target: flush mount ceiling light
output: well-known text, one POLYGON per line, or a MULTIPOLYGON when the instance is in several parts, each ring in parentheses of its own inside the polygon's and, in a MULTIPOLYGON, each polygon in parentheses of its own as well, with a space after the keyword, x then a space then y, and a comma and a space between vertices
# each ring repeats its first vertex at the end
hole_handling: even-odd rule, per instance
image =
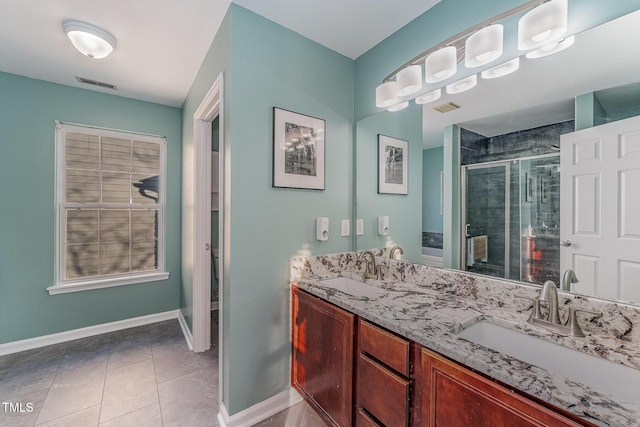
POLYGON ((494 24, 481 29, 468 37, 465 43, 465 66, 469 68, 481 66, 486 64, 496 59, 502 55, 503 51, 503 26, 500 24, 494 24))
POLYGON ((408 101, 404 101, 404 102, 399 103, 387 109, 387 111, 394 112, 402 110, 408 107, 409 103, 408 101))
POLYGON ((434 101, 440 98, 442 93, 441 89, 440 88, 420 96, 416 97, 415 102, 417 104, 426 104, 434 101))
POLYGON ((447 46, 436 51, 429 55, 425 60, 425 81, 428 83, 436 83, 445 80, 454 75, 457 71, 457 49, 453 46, 447 46))
POLYGON ((376 107, 381 108, 387 108, 392 106, 396 104, 398 100, 398 93, 397 86, 395 81, 391 81, 380 84, 376 89, 376 107))
POLYGON ((512 60, 503 63, 488 69, 481 72, 481 77, 484 79, 492 79, 501 77, 513 73, 519 69, 520 61, 519 57, 512 60))
POLYGON ((533 9, 524 15, 518 22, 518 48, 521 50, 528 50, 540 47, 556 40, 562 36, 567 30, 568 9, 567 0, 551 0, 533 9))
POLYGON ((572 45, 575 40, 575 36, 571 36, 557 42, 542 46, 541 48, 528 52, 525 56, 529 59, 533 59, 551 55, 559 52, 566 49, 572 45))
POLYGON ((399 95, 404 96, 410 95, 421 89, 422 85, 422 69, 420 65, 411 65, 401 70, 396 77, 396 82, 399 95))
POLYGON ((446 86, 446 92, 449 94, 456 94, 464 92, 471 89, 477 85, 477 75, 473 75, 463 79, 456 82, 450 84, 446 86))
POLYGON ((117 44, 115 39, 111 34, 104 30, 93 25, 84 22, 73 20, 65 20, 62 25, 64 31, 76 49, 86 56, 96 59, 106 58, 115 48, 117 44))

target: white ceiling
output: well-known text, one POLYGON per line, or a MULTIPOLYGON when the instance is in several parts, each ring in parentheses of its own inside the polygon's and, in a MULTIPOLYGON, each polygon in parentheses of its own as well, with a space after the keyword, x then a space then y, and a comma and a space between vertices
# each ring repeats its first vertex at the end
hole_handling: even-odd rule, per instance
POLYGON ((441 0, 370 0, 326 0, 320 1, 302 0, 234 0, 235 3, 248 9, 350 58, 355 59, 436 4, 441 0))
MULTIPOLYGON (((181 106, 227 10, 230 0, 2 0, 0 16, 0 71, 177 107, 181 106), (105 59, 95 60, 85 57, 76 51, 62 31, 61 24, 64 19, 81 20, 103 28, 116 37, 118 45, 114 53, 105 59), (116 85, 117 91, 90 86, 75 81, 77 76, 116 85)), ((440 0, 402 0, 402 7, 398 7, 397 0, 304 0, 238 0, 237 3, 351 58, 356 58, 440 0)))

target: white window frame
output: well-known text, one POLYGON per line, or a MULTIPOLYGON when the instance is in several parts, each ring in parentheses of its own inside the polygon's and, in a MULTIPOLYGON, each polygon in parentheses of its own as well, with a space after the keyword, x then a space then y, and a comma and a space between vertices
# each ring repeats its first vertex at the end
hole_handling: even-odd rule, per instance
MULTIPOLYGON (((169 278, 169 274, 165 269, 165 220, 166 166, 166 137, 81 125, 63 123, 56 121, 56 187, 55 191, 56 207, 56 262, 55 284, 46 289, 51 295, 154 281, 165 280, 169 278), (151 271, 134 272, 88 277, 90 278, 65 279, 65 209, 70 203, 65 202, 65 135, 68 132, 82 133, 105 137, 132 139, 137 141, 159 143, 161 148, 160 153, 159 201, 153 208, 158 210, 158 269, 151 271)), ((122 204, 122 208, 149 208, 150 205, 122 204)), ((92 208, 105 206, 101 204, 85 204, 92 208)))

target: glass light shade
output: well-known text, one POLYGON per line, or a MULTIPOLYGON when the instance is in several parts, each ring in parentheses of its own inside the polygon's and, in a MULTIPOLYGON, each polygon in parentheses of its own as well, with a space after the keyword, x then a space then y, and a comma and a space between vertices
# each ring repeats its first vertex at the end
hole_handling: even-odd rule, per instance
POLYGON ((86 56, 96 59, 100 59, 109 55, 116 48, 116 39, 109 33, 101 29, 90 24, 79 21, 69 20, 65 20, 62 25, 64 31, 76 49, 86 56))
POLYGON ((488 69, 481 72, 481 77, 484 79, 491 79, 500 77, 505 76, 514 72, 519 69, 520 61, 519 57, 512 60, 503 63, 488 69))
POLYGON ((502 55, 503 51, 503 26, 500 24, 494 24, 481 29, 468 37, 465 43, 465 66, 469 68, 481 66, 486 64, 496 59, 502 55))
POLYGON ((393 112, 402 110, 408 107, 409 103, 408 101, 404 101, 404 102, 399 103, 387 109, 387 111, 393 112))
POLYGON ((410 95, 421 89, 422 85, 422 67, 419 65, 411 65, 401 70, 396 76, 396 82, 399 95, 404 96, 410 95))
POLYGON ((471 89, 477 85, 477 75, 474 75, 450 84, 446 86, 446 92, 449 94, 456 94, 464 92, 471 89))
POLYGON ((429 55, 425 60, 425 81, 428 83, 436 83, 445 80, 454 75, 457 71, 457 49, 453 46, 448 46, 438 50, 429 55))
POLYGON ((536 48, 556 40, 562 36, 567 30, 567 25, 568 11, 567 0, 551 0, 533 9, 527 13, 519 20, 518 27, 518 48, 521 50, 528 50, 536 48))
POLYGON ((376 88, 376 107, 381 108, 387 108, 392 106, 396 104, 398 100, 398 95, 397 86, 395 81, 383 83, 376 88))
POLYGON ((426 104, 434 101, 440 98, 442 93, 441 89, 440 88, 422 95, 415 98, 415 103, 418 104, 426 104))
POLYGON ((575 36, 570 36, 560 41, 546 45, 540 48, 527 53, 525 56, 529 59, 533 59, 551 55, 559 52, 566 49, 572 45, 575 40, 575 36))

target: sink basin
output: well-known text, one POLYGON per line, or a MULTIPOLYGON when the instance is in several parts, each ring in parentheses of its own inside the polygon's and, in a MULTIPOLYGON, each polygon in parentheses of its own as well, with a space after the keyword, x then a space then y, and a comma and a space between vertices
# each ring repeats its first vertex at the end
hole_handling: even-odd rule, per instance
POLYGON ((635 402, 640 402, 640 371, 626 366, 593 356, 485 321, 480 321, 461 331, 457 336, 491 349, 495 350, 562 376, 570 380, 584 384, 592 388, 596 391, 610 394, 626 401, 635 402))
POLYGON ((343 277, 339 277, 320 281, 323 286, 334 288, 342 292, 358 297, 370 297, 379 294, 382 290, 381 288, 362 282, 343 277))

